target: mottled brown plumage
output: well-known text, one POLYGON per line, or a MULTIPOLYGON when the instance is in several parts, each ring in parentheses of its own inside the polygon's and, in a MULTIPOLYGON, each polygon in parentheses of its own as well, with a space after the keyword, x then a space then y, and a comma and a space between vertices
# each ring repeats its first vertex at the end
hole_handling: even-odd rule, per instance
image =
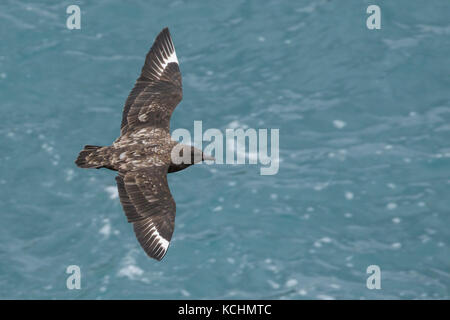
POLYGON ((125 103, 121 127, 121 134, 111 146, 103 147, 88 145, 82 150, 75 162, 80 168, 107 168, 118 172, 116 179, 120 199, 128 221, 133 224, 134 229, 137 239, 147 254, 154 259, 161 260, 167 252, 174 228, 176 206, 168 185, 166 174, 184 169, 196 162, 209 159, 199 150, 190 146, 182 146, 171 140, 170 131, 170 118, 175 108, 182 98, 182 84, 181 75, 173 43, 168 28, 164 28, 157 37, 146 58, 140 76, 125 103), (171 152, 175 146, 180 147, 176 152, 190 152, 190 160, 185 163, 172 163, 171 152))

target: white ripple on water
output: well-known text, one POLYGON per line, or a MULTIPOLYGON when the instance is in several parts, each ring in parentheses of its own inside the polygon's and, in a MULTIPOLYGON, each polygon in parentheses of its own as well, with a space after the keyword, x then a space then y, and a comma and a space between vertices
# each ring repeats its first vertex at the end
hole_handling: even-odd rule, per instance
POLYGON ((395 210, 397 208, 397 204, 395 203, 388 203, 386 207, 388 210, 395 210))
POLYGON ((391 244, 392 249, 400 249, 402 246, 402 244, 398 242, 394 243, 391 244))
POLYGON ((324 300, 334 300, 336 299, 332 296, 323 294, 320 294, 316 296, 317 299, 324 300))
POLYGON ((394 40, 388 39, 384 39, 383 42, 390 48, 388 49, 394 50, 398 49, 411 47, 416 46, 419 44, 419 39, 415 38, 404 38, 402 39, 398 39, 394 40))
POLYGON ((41 145, 41 148, 51 156, 50 160, 51 160, 52 165, 56 166, 59 164, 60 156, 60 155, 55 152, 54 151, 54 147, 53 147, 51 142, 46 142, 41 145))
POLYGON ((21 29, 34 29, 37 28, 33 25, 25 22, 19 19, 8 14, 4 13, 0 11, 0 18, 7 20, 13 24, 17 27, 21 29))
POLYGON ((341 120, 333 120, 333 124, 335 128, 340 129, 344 128, 346 126, 346 122, 345 122, 341 120))
POLYGON ((130 279, 131 280, 138 280, 143 274, 143 270, 137 266, 133 264, 128 264, 120 269, 118 273, 118 276, 121 277, 126 277, 130 279))
POLYGON ((90 59, 90 60, 103 61, 142 61, 142 57, 126 55, 110 55, 106 56, 98 55, 93 55, 89 53, 75 50, 66 50, 62 53, 66 55, 78 56, 90 59))
POLYGON ((326 182, 322 183, 318 183, 313 187, 315 191, 320 191, 324 189, 329 186, 329 182, 326 182))
POLYGON ((180 292, 184 297, 190 297, 191 295, 187 290, 183 289, 181 289, 180 292))
POLYGON ((439 35, 443 35, 450 34, 450 26, 440 26, 422 25, 421 24, 417 26, 421 29, 422 32, 429 33, 433 33, 439 35))
POLYGON ((107 219, 103 219, 103 222, 104 224, 99 231, 99 233, 103 235, 105 238, 109 238, 109 237, 111 234, 112 229, 111 225, 110 220, 106 218, 107 219))
POLYGON ((139 267, 136 262, 135 258, 132 256, 133 252, 131 250, 130 253, 129 251, 123 260, 122 259, 121 267, 117 274, 118 277, 125 277, 131 280, 140 280, 146 282, 148 282, 148 280, 142 277, 144 274, 144 270, 139 267))
POLYGON ((328 237, 324 237, 314 242, 314 246, 317 248, 323 247, 322 246, 322 244, 327 244, 332 242, 332 239, 328 237))
POLYGON ((109 283, 110 276, 109 275, 105 275, 102 280, 102 285, 99 289, 100 292, 105 292, 107 291, 107 287, 109 283))
POLYGON ((399 224, 401 221, 401 219, 397 217, 396 217, 392 219, 392 222, 395 224, 399 224))
POLYGON ((108 193, 110 199, 112 200, 117 199, 119 195, 118 194, 118 190, 116 186, 108 186, 103 189, 108 193))
POLYGON ((298 282, 296 279, 288 279, 286 282, 285 286, 288 287, 293 287, 297 286, 298 282))
POLYGON ((66 169, 65 172, 66 175, 65 180, 68 182, 72 181, 72 180, 75 175, 75 173, 73 169, 69 168, 70 169, 66 169))
POLYGON ((280 284, 278 284, 278 283, 274 281, 269 279, 268 281, 267 279, 267 283, 271 286, 272 289, 278 289, 280 288, 280 284))
POLYGON ((309 293, 304 289, 300 289, 298 292, 298 294, 302 296, 305 296, 309 293))

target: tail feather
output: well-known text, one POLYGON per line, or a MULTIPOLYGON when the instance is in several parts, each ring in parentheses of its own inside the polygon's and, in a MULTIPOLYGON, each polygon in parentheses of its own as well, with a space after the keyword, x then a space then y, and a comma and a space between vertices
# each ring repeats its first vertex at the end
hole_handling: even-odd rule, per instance
POLYGON ((101 146, 87 145, 85 145, 83 150, 79 153, 78 157, 75 162, 78 167, 85 168, 100 168, 103 166, 102 163, 102 157, 96 156, 96 151, 101 148, 103 148, 101 146))

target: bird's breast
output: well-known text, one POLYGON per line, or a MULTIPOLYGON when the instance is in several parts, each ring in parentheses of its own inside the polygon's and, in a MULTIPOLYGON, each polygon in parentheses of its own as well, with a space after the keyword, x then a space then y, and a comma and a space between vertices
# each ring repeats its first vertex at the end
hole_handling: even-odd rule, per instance
POLYGON ((151 166, 163 166, 170 162, 170 151, 165 145, 157 144, 141 143, 143 144, 138 144, 130 145, 117 149, 112 159, 116 167, 117 167, 121 170, 135 170, 151 166))

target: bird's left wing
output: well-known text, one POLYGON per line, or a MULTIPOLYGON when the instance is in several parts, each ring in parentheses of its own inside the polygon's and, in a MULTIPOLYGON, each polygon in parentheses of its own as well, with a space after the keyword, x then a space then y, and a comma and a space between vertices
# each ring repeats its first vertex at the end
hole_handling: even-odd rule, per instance
POLYGON ((120 200, 126 215, 129 222, 133 223, 134 232, 140 244, 149 257, 159 260, 163 258, 167 251, 174 229, 176 207, 175 202, 170 192, 167 180, 167 166, 155 166, 135 171, 120 172, 116 178, 120 200))
POLYGON ((173 111, 182 98, 182 82, 181 75, 175 50, 168 28, 164 28, 157 37, 146 57, 144 65, 142 69, 141 74, 126 101, 123 112, 121 128, 121 135, 131 131, 144 127, 155 126, 164 128, 169 132, 170 124, 170 118, 173 111))

